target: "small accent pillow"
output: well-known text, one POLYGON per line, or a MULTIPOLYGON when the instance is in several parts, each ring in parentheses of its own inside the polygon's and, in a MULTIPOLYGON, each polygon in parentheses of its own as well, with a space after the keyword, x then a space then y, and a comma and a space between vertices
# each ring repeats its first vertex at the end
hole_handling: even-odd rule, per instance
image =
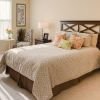
POLYGON ((25 33, 25 37, 24 41, 27 42, 32 42, 32 31, 30 29, 29 31, 25 33))
POLYGON ((65 49, 71 49, 72 43, 70 41, 62 39, 59 44, 58 47, 65 49))
POLYGON ((69 32, 66 32, 66 39, 69 39, 71 35, 78 35, 78 32, 71 31, 67 31, 69 32))
POLYGON ((71 35, 70 39, 69 39, 72 43, 72 48, 76 49, 80 49, 82 46, 84 42, 84 39, 83 38, 76 35, 71 35))
POLYGON ((57 46, 59 45, 59 43, 62 39, 66 39, 66 34, 57 34, 54 39, 53 42, 54 45, 57 46))

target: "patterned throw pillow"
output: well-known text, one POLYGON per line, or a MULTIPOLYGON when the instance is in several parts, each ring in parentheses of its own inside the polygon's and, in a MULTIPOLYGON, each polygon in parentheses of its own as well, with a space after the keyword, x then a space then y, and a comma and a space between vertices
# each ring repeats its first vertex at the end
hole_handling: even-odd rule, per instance
POLYGON ((70 39, 69 39, 72 43, 72 48, 76 49, 80 49, 82 46, 84 42, 84 39, 82 37, 75 35, 71 35, 70 39))
POLYGON ((54 39, 53 42, 54 45, 57 46, 59 45, 59 43, 61 40, 66 38, 66 34, 57 34, 54 39))
POLYGON ((62 39, 59 44, 58 47, 65 49, 71 49, 72 43, 70 41, 62 39))
POLYGON ((25 33, 25 40, 23 41, 28 42, 32 42, 32 34, 31 30, 25 33))

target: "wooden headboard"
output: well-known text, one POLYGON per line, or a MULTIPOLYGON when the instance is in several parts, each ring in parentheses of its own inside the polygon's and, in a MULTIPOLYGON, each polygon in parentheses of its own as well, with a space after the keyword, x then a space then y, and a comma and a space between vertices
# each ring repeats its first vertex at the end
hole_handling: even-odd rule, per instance
POLYGON ((98 34, 98 41, 97 46, 100 50, 100 21, 82 21, 79 20, 75 21, 60 21, 61 23, 61 31, 67 31, 65 32, 69 31, 73 31, 83 33, 88 33, 92 34, 90 33, 98 34))

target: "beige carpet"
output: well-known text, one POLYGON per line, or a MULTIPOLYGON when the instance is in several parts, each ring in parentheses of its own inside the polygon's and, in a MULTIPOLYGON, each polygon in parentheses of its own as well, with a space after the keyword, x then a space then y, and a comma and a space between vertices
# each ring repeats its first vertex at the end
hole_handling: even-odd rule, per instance
POLYGON ((87 78, 77 85, 69 89, 64 91, 53 99, 54 100, 100 100, 100 71, 87 78))
MULTIPOLYGON (((72 88, 69 89, 64 91, 54 98, 51 100, 100 100, 100 72, 98 72, 94 74, 87 78, 77 85, 72 87, 72 88)), ((31 94, 25 90, 18 87, 16 83, 17 82, 15 82, 8 76, 4 74, 0 75, 0 100, 35 100, 31 94)))

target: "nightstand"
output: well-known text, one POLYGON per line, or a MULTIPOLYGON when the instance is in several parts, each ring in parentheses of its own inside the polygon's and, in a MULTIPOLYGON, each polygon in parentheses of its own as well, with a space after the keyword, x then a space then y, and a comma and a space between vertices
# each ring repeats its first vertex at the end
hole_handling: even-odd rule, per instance
POLYGON ((9 40, 5 40, 9 42, 9 49, 12 49, 15 43, 15 39, 7 39, 9 40))
POLYGON ((48 43, 53 41, 51 40, 45 40, 39 39, 35 39, 35 43, 36 45, 39 44, 48 43))
POLYGON ((13 48, 13 47, 16 43, 15 39, 4 39, 0 40, 0 51, 5 51, 13 48))

